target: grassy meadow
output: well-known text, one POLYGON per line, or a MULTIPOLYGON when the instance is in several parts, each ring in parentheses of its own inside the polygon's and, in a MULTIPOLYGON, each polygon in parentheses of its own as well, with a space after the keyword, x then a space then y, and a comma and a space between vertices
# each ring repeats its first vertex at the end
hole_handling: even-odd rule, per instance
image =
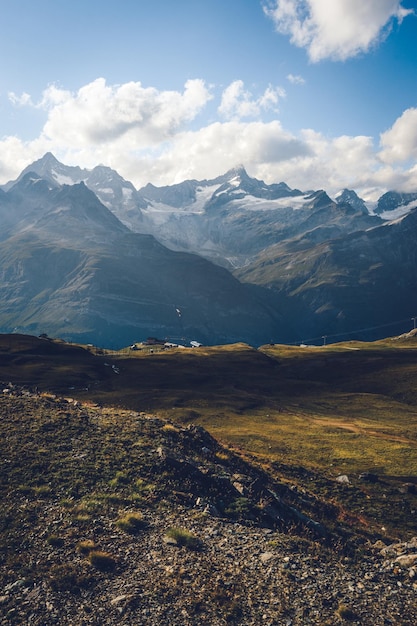
POLYGON ((150 349, 114 352, 21 336, 0 336, 0 380, 75 398, 84 403, 140 411, 186 425, 190 423, 200 424, 219 440, 274 473, 277 478, 303 485, 308 481, 311 489, 329 500, 345 501, 353 512, 368 511, 378 523, 415 528, 414 512, 417 508, 417 396, 415 381, 417 376, 417 340, 412 336, 371 343, 347 343, 316 347, 299 347, 268 345, 255 349, 245 344, 159 351, 150 349), (334 479, 341 474, 347 474, 354 489, 348 492, 334 487, 334 479), (357 477, 366 471, 378 476, 378 483, 364 486, 357 477), (405 483, 409 484, 407 497, 400 489, 405 483))
POLYGON ((414 337, 370 343, 348 343, 306 348, 276 345, 263 346, 257 350, 244 344, 163 351, 98 351, 92 347, 81 347, 16 335, 2 337, 1 348, 0 380, 15 382, 77 398, 83 401, 149 412, 183 423, 194 422, 203 426, 218 438, 266 460, 297 464, 331 473, 373 471, 382 474, 408 477, 417 474, 417 341, 414 337))

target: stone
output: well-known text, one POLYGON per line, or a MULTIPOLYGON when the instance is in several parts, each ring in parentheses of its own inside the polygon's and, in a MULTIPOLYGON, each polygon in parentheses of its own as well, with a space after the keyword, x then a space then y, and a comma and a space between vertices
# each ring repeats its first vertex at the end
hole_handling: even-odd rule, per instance
POLYGON ((115 606, 125 602, 128 596, 126 595, 121 595, 112 599, 110 603, 111 605, 115 606))
POLYGON ((402 555, 397 557, 394 562, 398 565, 404 568, 408 568, 413 566, 417 561, 417 554, 411 554, 407 555, 402 555))
POLYGON ((260 555, 260 559, 262 563, 266 563, 271 560, 275 557, 275 554, 271 552, 265 552, 260 555))
POLYGON ((347 475, 338 475, 335 480, 340 484, 350 484, 350 481, 347 475))

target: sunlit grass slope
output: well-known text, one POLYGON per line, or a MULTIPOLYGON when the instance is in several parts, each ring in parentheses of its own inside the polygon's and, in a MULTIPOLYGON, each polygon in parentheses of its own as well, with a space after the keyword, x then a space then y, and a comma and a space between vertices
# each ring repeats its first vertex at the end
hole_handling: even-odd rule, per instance
POLYGON ((95 348, 86 348, 21 336, 3 336, 1 346, 0 380, 13 381, 72 396, 87 401, 153 412, 179 421, 200 423, 219 438, 260 456, 265 460, 299 464, 333 473, 375 471, 382 474, 404 476, 417 475, 417 393, 415 385, 417 374, 417 343, 413 337, 403 341, 390 339, 374 343, 350 343, 308 348, 268 345, 256 350, 244 344, 185 350, 181 349, 159 352, 142 351, 98 354, 95 348))

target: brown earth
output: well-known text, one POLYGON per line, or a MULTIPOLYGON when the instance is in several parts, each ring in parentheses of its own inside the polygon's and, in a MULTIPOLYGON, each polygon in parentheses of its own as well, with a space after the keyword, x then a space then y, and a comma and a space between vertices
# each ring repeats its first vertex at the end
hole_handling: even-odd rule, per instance
MULTIPOLYGON (((388 624, 412 625, 417 622, 417 540, 412 540, 417 501, 412 481, 399 492, 398 476, 379 475, 375 484, 351 478, 349 484, 339 484, 323 472, 302 468, 293 457, 283 463, 220 443, 193 422, 222 408, 231 406, 235 415, 247 416, 255 405, 286 411, 303 402, 303 395, 291 396, 293 391, 311 390, 311 380, 330 373, 335 387, 353 385, 355 376, 347 377, 351 363, 338 376, 330 353, 290 361, 282 348, 279 359, 242 345, 181 353, 173 363, 172 354, 151 354, 139 357, 110 354, 36 338, 3 335, 0 353, 0 378, 5 383, 0 398, 1 500, 0 623, 6 625, 185 625, 290 625, 351 623, 376 626, 388 624), (181 411, 189 423, 184 425, 160 418, 168 417, 171 409, 177 422, 181 411)), ((369 367, 356 360, 362 375, 355 384, 363 389, 366 370, 373 391, 380 391, 381 373, 390 366, 392 398, 403 392, 401 375, 412 370, 412 349, 382 360, 375 350, 364 355, 369 367)))

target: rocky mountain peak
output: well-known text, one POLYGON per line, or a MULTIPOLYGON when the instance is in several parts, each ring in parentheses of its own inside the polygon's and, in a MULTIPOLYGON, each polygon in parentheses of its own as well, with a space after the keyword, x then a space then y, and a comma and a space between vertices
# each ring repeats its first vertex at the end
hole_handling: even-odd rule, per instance
POLYGON ((350 189, 345 188, 343 191, 338 194, 335 198, 336 203, 339 204, 345 203, 349 204, 356 210, 362 213, 367 214, 368 210, 366 205, 363 199, 359 197, 355 191, 350 189))
POLYGON ((86 177, 87 171, 77 166, 67 166, 58 161, 51 152, 47 152, 44 156, 26 167, 15 181, 11 181, 4 186, 7 191, 23 178, 27 174, 31 172, 53 184, 74 184, 78 183, 86 177))
POLYGON ((244 166, 240 164, 227 171, 228 172, 224 175, 230 179, 238 178, 243 179, 248 179, 249 177, 244 166))
POLYGON ((317 209, 332 204, 333 202, 326 192, 323 190, 319 190, 314 192, 309 195, 308 200, 309 201, 308 206, 313 209, 317 209))
POLYGON ((377 205, 375 209, 375 213, 380 214, 387 211, 392 211, 400 207, 408 204, 417 200, 417 193, 404 193, 393 191, 388 191, 379 198, 377 205))
POLYGON ((33 165, 42 166, 61 166, 61 164, 51 152, 46 152, 45 155, 36 161, 35 161, 33 165))

